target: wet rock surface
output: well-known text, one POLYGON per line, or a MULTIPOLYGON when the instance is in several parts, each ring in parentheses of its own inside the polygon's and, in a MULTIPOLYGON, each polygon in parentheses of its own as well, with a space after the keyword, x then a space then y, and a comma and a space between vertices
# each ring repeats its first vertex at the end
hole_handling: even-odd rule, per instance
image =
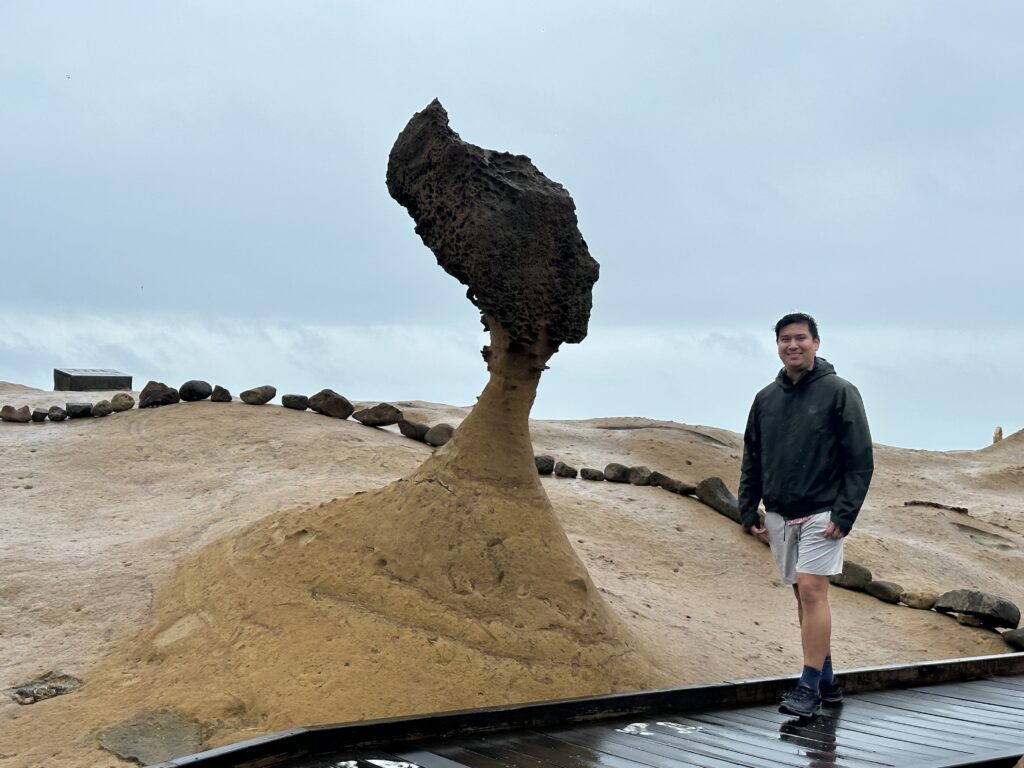
POLYGON ((75 692, 81 685, 81 680, 71 675, 51 671, 33 680, 2 691, 20 705, 28 705, 57 696, 75 692))
POLYGON ((484 149, 466 142, 450 128, 446 109, 436 100, 411 118, 391 149, 387 173, 388 192, 416 221, 416 232, 435 255, 440 266, 466 286, 468 299, 509 333, 512 342, 532 343, 544 335, 553 343, 578 343, 585 338, 592 304, 591 291, 600 271, 578 229, 574 202, 564 187, 544 176, 527 157, 484 149))
POLYGON ((136 762, 142 765, 151 765, 198 752, 201 747, 201 727, 198 722, 187 720, 167 710, 156 710, 146 712, 100 732, 97 736, 100 746, 122 759, 136 762))

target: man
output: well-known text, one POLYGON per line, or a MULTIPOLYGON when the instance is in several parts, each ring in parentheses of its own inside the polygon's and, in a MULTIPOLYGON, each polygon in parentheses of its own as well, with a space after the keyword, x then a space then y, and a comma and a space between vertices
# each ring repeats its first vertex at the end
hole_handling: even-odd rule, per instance
POLYGON ((739 499, 743 530, 769 545, 785 582, 793 586, 798 606, 804 665, 798 685, 781 699, 780 711, 806 718, 820 713, 822 702, 840 704, 843 693, 833 677, 830 646, 831 620, 828 598, 829 576, 843 571, 843 538, 850 533, 866 495, 873 470, 872 444, 860 394, 853 385, 837 376, 832 365, 816 355, 820 345, 817 324, 809 314, 799 313, 785 315, 775 326, 778 354, 784 366, 775 381, 755 395, 745 431, 739 499), (758 510, 762 498, 766 512, 762 523, 758 510))

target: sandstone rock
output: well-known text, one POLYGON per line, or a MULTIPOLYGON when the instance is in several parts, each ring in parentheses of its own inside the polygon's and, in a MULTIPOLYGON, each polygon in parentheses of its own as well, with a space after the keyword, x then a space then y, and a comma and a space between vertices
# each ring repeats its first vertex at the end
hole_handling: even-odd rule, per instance
POLYGON ((931 610, 937 600, 938 594, 930 591, 904 591, 900 596, 900 601, 909 607, 922 610, 931 610))
POLYGON ((535 455, 534 460, 539 475, 550 475, 553 473, 555 466, 555 460, 553 456, 547 455, 535 455))
POLYGON ((389 403, 381 403, 370 408, 361 410, 352 414, 352 418, 367 426, 374 427, 381 427, 393 425, 402 419, 402 411, 389 403))
POLYGON ((696 487, 695 492, 698 499, 721 514, 738 523, 740 519, 738 500, 727 487, 722 479, 717 477, 711 477, 702 481, 696 487))
POLYGON ((330 389, 325 389, 310 398, 309 407, 318 413, 335 418, 347 419, 355 410, 351 403, 344 397, 330 389))
POLYGON ((421 442, 425 442, 425 437, 429 429, 429 425, 409 420, 402 418, 398 423, 399 430, 401 434, 407 437, 421 442))
POLYGON ((263 385, 261 386, 246 390, 240 393, 239 397, 244 403, 252 405, 263 405, 267 403, 276 396, 276 388, 270 385, 263 385))
POLYGON ((114 395, 111 399, 111 404, 115 412, 121 412, 132 409, 135 405, 135 399, 131 394, 122 392, 114 395))
POLYGON ((974 627, 981 627, 985 626, 981 618, 972 615, 962 614, 955 614, 958 623, 962 625, 974 627))
POLYGON ((894 604, 899 602, 901 596, 905 590, 902 586, 894 582, 883 580, 871 580, 865 587, 865 591, 872 596, 885 602, 894 604))
POLYGON ((111 402, 105 399, 99 401, 93 405, 92 414, 95 417, 102 417, 107 416, 114 412, 111 402))
POLYGON ((0 420, 7 422, 18 423, 27 423, 31 421, 31 412, 28 406, 22 406, 18 408, 8 405, 4 405, 0 411, 0 420))
POLYGON ((630 467, 628 475, 628 480, 630 484, 641 486, 646 486, 650 485, 651 470, 645 466, 639 465, 630 467))
POLYGON ((658 471, 650 472, 648 485, 661 488, 665 482, 671 482, 672 478, 658 471))
POLYGON ((446 423, 439 423, 428 430, 424 437, 424 442, 435 447, 443 445, 451 439, 454 433, 454 427, 446 423))
POLYGON ((511 342, 531 344, 544 334, 556 347, 562 342, 577 343, 585 339, 592 302, 591 291, 600 271, 578 229, 574 203, 565 188, 544 176, 527 157, 483 149, 463 141, 449 126, 445 109, 435 100, 410 120, 397 139, 389 157, 386 183, 391 196, 407 209, 416 222, 416 232, 436 256, 441 267, 468 287, 467 296, 478 308, 508 332, 511 342))
POLYGON ((291 409, 303 411, 308 409, 309 405, 309 399, 307 396, 296 394, 286 394, 281 397, 282 406, 291 409))
POLYGON ((679 494, 684 484, 679 480, 667 477, 659 481, 659 487, 667 491, 674 493, 679 494))
POLYGON ((205 381, 199 380, 189 380, 182 385, 179 392, 182 401, 191 402, 204 400, 210 397, 213 391, 211 385, 205 381))
POLYGON ((576 478, 578 474, 577 469, 558 460, 555 465, 553 471, 555 476, 566 478, 576 478))
POLYGON ((605 479, 610 482, 625 483, 629 483, 629 468, 619 463, 609 463, 604 470, 605 479))
POLYGON ((593 468, 582 468, 580 471, 580 477, 585 480, 596 481, 605 481, 605 476, 603 471, 593 468))
POLYGON ((198 752, 202 743, 202 731, 199 722, 185 720, 171 711, 159 710, 144 712, 100 732, 97 736, 100 746, 123 760, 144 765, 151 765, 198 752))
POLYGON ((92 416, 93 403, 84 402, 83 403, 66 403, 66 415, 68 419, 88 418, 92 416))
POLYGON ((232 402, 232 396, 229 390, 219 385, 215 385, 210 398, 212 402, 232 402))
POLYGON ((1020 651, 1024 651, 1024 628, 1007 631, 1002 634, 1002 638, 1014 649, 1020 651))
POLYGON ((844 588, 857 591, 865 591, 866 587, 872 580, 872 575, 869 569, 852 561, 846 560, 843 566, 843 570, 841 574, 830 576, 830 582, 835 585, 844 588))
POLYGON ((21 705, 30 705, 57 696, 71 693, 79 689, 82 681, 72 675, 51 671, 34 680, 17 685, 2 692, 7 694, 17 703, 21 705))
POLYGON ((47 409, 36 408, 32 410, 31 418, 33 422, 42 422, 46 420, 48 413, 47 409))
POLYGON ((976 590, 958 589, 941 594, 936 601, 934 610, 945 613, 957 613, 976 616, 988 627, 1002 627, 1013 629, 1018 627, 1020 620, 1020 609, 1007 599, 976 590))
POLYGON ((177 390, 168 386, 163 383, 150 380, 139 394, 139 408, 159 407, 180 402, 180 396, 177 390))
POLYGON ((685 481, 680 481, 679 489, 677 492, 681 495, 688 495, 692 496, 696 494, 696 486, 692 484, 685 481))
POLYGON ((66 410, 58 406, 51 406, 49 409, 47 414, 49 419, 54 422, 59 422, 65 420, 67 416, 66 410))

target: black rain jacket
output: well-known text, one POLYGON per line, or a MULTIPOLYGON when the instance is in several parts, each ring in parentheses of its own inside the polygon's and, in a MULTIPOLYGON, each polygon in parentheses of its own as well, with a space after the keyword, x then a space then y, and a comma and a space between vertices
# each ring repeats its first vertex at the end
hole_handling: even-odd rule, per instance
POLYGON ((836 375, 834 367, 823 358, 817 356, 814 367, 793 384, 783 368, 774 382, 757 393, 750 411, 745 432, 739 501, 742 525, 747 530, 758 521, 758 506, 763 497, 765 509, 793 519, 828 510, 832 510, 832 519, 845 534, 849 533, 864 501, 873 471, 872 443, 861 397, 855 386, 836 375))

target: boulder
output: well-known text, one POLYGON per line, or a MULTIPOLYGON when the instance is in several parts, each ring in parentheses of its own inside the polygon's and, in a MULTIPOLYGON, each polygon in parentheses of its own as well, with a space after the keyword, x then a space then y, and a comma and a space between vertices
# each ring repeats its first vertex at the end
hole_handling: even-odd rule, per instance
POLYGON ((667 491, 674 493, 679 494, 684 484, 679 480, 669 477, 659 480, 659 487, 667 491))
POLYGON ((430 428, 426 433, 424 437, 424 442, 435 447, 443 445, 449 441, 454 433, 455 428, 447 423, 440 423, 430 428))
POLYGON ((535 455, 534 460, 539 475, 550 475, 553 473, 555 466, 555 460, 553 456, 547 455, 535 455))
POLYGON ((938 597, 938 593, 929 591, 904 591, 900 596, 900 602, 912 608, 923 610, 932 610, 938 597))
POLYGON ((959 624, 966 626, 977 627, 981 627, 985 626, 981 618, 972 615, 964 614, 955 614, 956 618, 959 624))
POLYGON ((331 417, 343 419, 349 418, 355 410, 354 406, 344 397, 330 389, 324 389, 310 398, 309 407, 316 412, 331 417))
POLYGON ((210 398, 211 402, 232 402, 232 396, 229 390, 219 385, 215 385, 210 398))
POLYGON ((244 403, 252 405, 264 405, 276 396, 276 388, 270 385, 264 385, 246 390, 240 393, 239 397, 244 403))
POLYGON ((629 468, 628 477, 628 482, 633 485, 642 486, 646 486, 650 485, 651 470, 645 466, 640 465, 629 468))
POLYGON ((135 405, 135 399, 131 394, 122 392, 114 395, 110 401, 114 411, 121 412, 132 409, 135 405))
POLYGON ((578 474, 578 470, 572 466, 568 465, 561 461, 557 461, 553 469, 554 475, 559 477, 568 478, 576 478, 578 474))
POLYGON ((696 487, 695 492, 698 499, 721 514, 738 523, 740 519, 738 500, 727 487, 722 479, 718 477, 710 477, 700 482, 696 487))
POLYGON ((388 403, 381 403, 370 408, 361 410, 353 413, 352 418, 367 426, 374 427, 382 427, 397 424, 403 417, 401 410, 394 406, 388 403))
POLYGON ((93 404, 86 402, 80 402, 78 403, 66 403, 66 414, 68 419, 89 418, 92 416, 92 412, 93 404))
POLYGON ((1014 629, 1018 627, 1020 620, 1020 609, 1007 599, 976 590, 966 589, 957 589, 942 594, 936 601, 934 610, 945 613, 956 613, 977 616, 985 626, 994 628, 999 627, 1014 629))
POLYGON ((605 473, 598 469, 592 468, 582 468, 580 471, 580 477, 585 480, 596 481, 605 481, 605 473))
POLYGON ((20 423, 27 423, 31 421, 32 417, 31 412, 28 406, 22 406, 18 408, 8 405, 4 405, 0 411, 0 420, 7 422, 20 423))
POLYGON ((64 420, 68 417, 65 409, 58 406, 51 406, 47 413, 49 419, 54 422, 59 422, 64 420))
POLYGON ((692 496, 696 494, 696 485, 683 481, 679 481, 679 488, 677 492, 681 495, 687 495, 692 496))
POLYGON ((899 602, 901 596, 905 590, 902 586, 894 582, 883 580, 871 580, 865 587, 865 592, 878 599, 888 603, 895 604, 899 602))
POLYGON ((111 402, 109 400, 103 399, 94 404, 92 410, 92 415, 95 417, 104 417, 109 415, 114 412, 111 402))
POLYGON ((629 483, 629 468, 624 465, 617 463, 609 463, 605 468, 603 473, 607 481, 619 483, 629 483))
POLYGON ((210 397, 213 391, 211 385, 205 381, 199 380, 189 380, 183 384, 179 390, 181 400, 188 402, 192 402, 204 400, 210 397))
POLYGON ((282 406, 291 409, 303 411, 308 409, 309 405, 309 399, 306 395, 292 394, 284 394, 281 399, 282 406))
POLYGON ((658 471, 654 471, 649 473, 649 485, 655 487, 664 487, 664 482, 671 482, 672 478, 658 471))
POLYGON ((145 408, 158 407, 173 404, 180 402, 180 396, 177 390, 168 386, 163 383, 150 380, 139 394, 139 409, 145 408))
POLYGON ((429 425, 409 420, 402 418, 397 424, 401 434, 407 437, 421 442, 425 442, 425 437, 430 428, 429 425))
POLYGON ((46 420, 48 413, 47 409, 36 408, 32 410, 31 418, 33 422, 42 422, 46 420))
POLYGON ((846 560, 843 566, 843 570, 841 574, 834 575, 829 577, 832 584, 844 588, 857 591, 865 591, 866 587, 872 580, 872 575, 869 569, 852 561, 846 560))
POLYGON ((1016 650, 1020 651, 1024 651, 1024 628, 1007 631, 1001 635, 1006 643, 1016 650))

